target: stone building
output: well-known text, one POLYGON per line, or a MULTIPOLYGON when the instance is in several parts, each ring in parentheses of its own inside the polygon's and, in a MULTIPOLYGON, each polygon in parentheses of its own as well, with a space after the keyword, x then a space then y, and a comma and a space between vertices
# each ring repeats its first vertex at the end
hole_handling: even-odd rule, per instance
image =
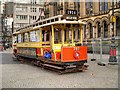
POLYGON ((13 17, 14 22, 13 26, 14 24, 14 30, 17 28, 22 27, 29 24, 34 23, 38 18, 39 20, 43 19, 44 15, 43 10, 43 5, 35 3, 30 2, 32 3, 18 3, 10 2, 6 2, 4 8, 5 6, 4 14, 5 12, 6 17, 13 17))
POLYGON ((2 4, 0 0, 0 47, 2 43, 2 12, 1 10, 2 4))
POLYGON ((51 2, 49 1, 45 3, 45 9, 44 7, 45 12, 44 13, 46 18, 54 16, 61 14, 65 14, 66 9, 70 9, 77 10, 79 17, 79 19, 87 23, 83 27, 84 32, 83 35, 84 41, 90 41, 94 38, 100 38, 107 39, 113 37, 118 38, 116 37, 120 35, 120 0, 114 0, 114 3, 112 3, 112 0, 71 0, 73 1, 66 0, 66 2, 63 0, 58 0, 57 2, 53 2, 53 0, 51 2), (113 28, 112 23, 113 21, 112 16, 114 13, 114 31, 113 28), (114 6, 112 9, 112 5, 114 4, 114 6))

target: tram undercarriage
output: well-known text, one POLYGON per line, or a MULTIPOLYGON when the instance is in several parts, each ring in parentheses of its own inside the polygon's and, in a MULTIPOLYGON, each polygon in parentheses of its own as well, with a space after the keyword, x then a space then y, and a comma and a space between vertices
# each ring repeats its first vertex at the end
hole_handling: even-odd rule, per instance
POLYGON ((51 70, 59 73, 60 74, 71 73, 80 72, 84 72, 82 71, 87 70, 88 67, 87 63, 86 65, 87 60, 85 60, 77 62, 73 62, 69 63, 67 62, 63 62, 55 61, 57 62, 43 58, 38 58, 40 57, 37 58, 25 57, 21 55, 14 53, 13 60, 16 60, 21 62, 22 63, 30 61, 33 65, 41 67, 43 69, 51 70))

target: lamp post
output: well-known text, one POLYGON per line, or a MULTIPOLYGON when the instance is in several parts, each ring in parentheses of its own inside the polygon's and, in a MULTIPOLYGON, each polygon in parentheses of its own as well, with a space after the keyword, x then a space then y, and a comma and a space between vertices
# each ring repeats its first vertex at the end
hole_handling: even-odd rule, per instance
POLYGON ((114 18, 114 0, 112 0, 112 38, 114 35, 114 20, 113 22, 114 18))

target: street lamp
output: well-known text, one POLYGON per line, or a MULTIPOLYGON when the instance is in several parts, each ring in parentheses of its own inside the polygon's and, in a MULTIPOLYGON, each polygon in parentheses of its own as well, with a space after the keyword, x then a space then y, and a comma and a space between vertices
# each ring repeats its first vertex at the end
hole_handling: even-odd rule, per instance
POLYGON ((112 0, 112 38, 114 35, 114 18, 115 20, 114 13, 114 0, 112 0))

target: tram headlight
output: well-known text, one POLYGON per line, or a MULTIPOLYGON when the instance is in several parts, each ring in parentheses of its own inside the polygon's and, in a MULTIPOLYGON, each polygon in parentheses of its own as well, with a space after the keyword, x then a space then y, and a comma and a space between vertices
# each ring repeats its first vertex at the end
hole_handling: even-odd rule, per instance
POLYGON ((80 53, 77 51, 75 51, 74 54, 74 58, 76 59, 80 58, 80 53))

